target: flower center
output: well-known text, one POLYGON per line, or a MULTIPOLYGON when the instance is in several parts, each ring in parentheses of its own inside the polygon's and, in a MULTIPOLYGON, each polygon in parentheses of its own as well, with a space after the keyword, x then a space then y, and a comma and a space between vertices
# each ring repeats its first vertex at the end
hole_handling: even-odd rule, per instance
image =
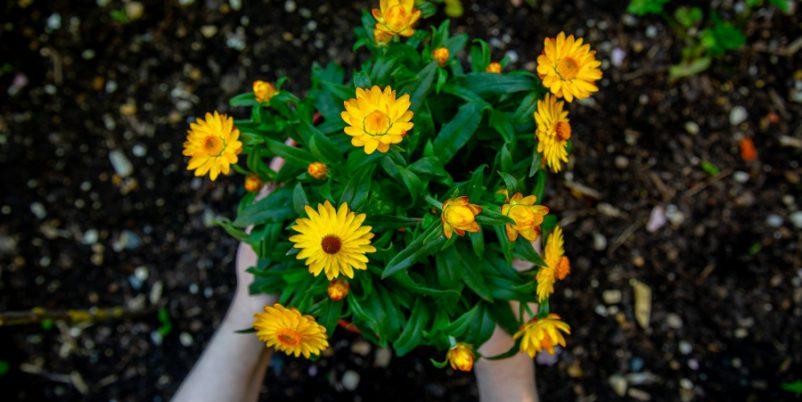
POLYGON ((323 238, 321 242, 321 246, 324 252, 328 254, 335 254, 340 251, 342 246, 342 242, 340 238, 336 236, 332 235, 328 235, 323 238))
POLYGON ((283 345, 293 347, 299 345, 301 342, 301 336, 296 330, 285 328, 278 331, 277 337, 278 341, 283 345))
POLYGON ((571 137, 571 128, 569 123, 564 121, 558 121, 555 126, 555 130, 557 138, 562 141, 568 141, 571 137))
POLYGON ((384 135, 389 129, 391 125, 389 116, 386 114, 378 110, 371 113, 365 117, 364 124, 364 129, 368 134, 373 135, 384 135))
POLYGON ((568 80, 573 79, 577 76, 579 69, 579 65, 576 60, 570 57, 564 57, 557 65, 557 72, 563 79, 568 80))
POLYGON ((221 138, 217 136, 209 135, 204 139, 203 146, 204 150, 210 155, 219 155, 223 150, 223 142, 221 138))

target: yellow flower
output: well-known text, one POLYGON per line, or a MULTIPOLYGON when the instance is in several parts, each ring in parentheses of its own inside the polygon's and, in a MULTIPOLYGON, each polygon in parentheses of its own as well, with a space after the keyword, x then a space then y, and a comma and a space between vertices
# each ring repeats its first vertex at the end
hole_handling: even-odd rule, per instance
POLYGON ((278 92, 274 85, 271 83, 259 80, 258 80, 253 83, 253 92, 257 101, 261 103, 269 102, 271 98, 277 94, 278 92))
POLYGON ((245 179, 244 186, 247 192, 258 192, 261 188, 263 184, 259 177, 255 175, 248 175, 245 179))
POLYGON ((566 334, 570 334, 570 328, 565 322, 561 321, 557 314, 551 313, 547 317, 540 319, 535 318, 523 325, 512 337, 516 340, 522 338, 520 345, 520 350, 528 354, 532 359, 539 352, 546 349, 550 354, 554 354, 554 346, 559 345, 565 347, 566 343, 562 332, 566 334))
POLYGON ((406 37, 413 35, 415 31, 413 26, 421 16, 421 11, 414 7, 414 0, 380 0, 380 5, 378 9, 372 9, 372 14, 376 21, 374 37, 381 35, 387 37, 398 35, 406 37), (381 32, 381 34, 375 32, 381 32))
POLYGON ((324 270, 328 280, 333 280, 341 274, 353 279, 354 269, 365 270, 368 259, 365 253, 372 253, 377 250, 371 244, 371 239, 374 235, 370 226, 361 226, 365 219, 365 214, 357 214, 350 210, 344 202, 337 211, 328 200, 323 204, 318 204, 317 211, 307 205, 305 209, 308 218, 298 218, 292 229, 299 233, 289 238, 300 251, 296 258, 305 259, 310 273, 317 277, 324 270))
POLYGON ((467 372, 471 371, 475 360, 475 356, 472 348, 469 344, 458 342, 448 351, 446 357, 452 369, 467 372))
POLYGON ((567 276, 570 271, 570 263, 567 257, 564 256, 564 241, 562 229, 558 226, 552 231, 547 240, 543 259, 546 265, 540 268, 537 274, 536 279, 538 283, 537 288, 538 299, 542 301, 550 296, 554 289, 554 282, 558 279, 562 280, 567 276))
POLYGON ((318 180, 322 180, 326 178, 328 174, 328 167, 324 163, 320 162, 313 162, 308 165, 307 171, 309 175, 318 180))
POLYGON ((500 74, 502 70, 500 63, 496 62, 492 62, 487 66, 485 71, 489 73, 493 73, 500 74))
POLYGON ((393 35, 377 28, 375 28, 374 31, 374 39, 376 43, 380 46, 384 46, 390 42, 390 41, 393 37, 393 35))
POLYGON ((555 97, 548 93, 543 99, 538 101, 537 108, 534 114, 537 127, 536 132, 536 136, 538 140, 537 151, 543 155, 543 159, 552 171, 559 172, 562 168, 562 163, 568 161, 567 141, 571 138, 571 130, 570 121, 568 118, 568 112, 564 110, 564 102, 560 101, 555 97))
POLYGON ((341 117, 347 125, 344 129, 345 133, 350 136, 352 145, 359 147, 364 146, 364 151, 368 154, 372 154, 376 149, 385 154, 392 144, 400 143, 406 134, 413 126, 412 122, 413 112, 409 110, 410 104, 410 97, 406 94, 397 98, 394 90, 388 86, 383 90, 378 86, 374 86, 370 89, 356 88, 356 97, 345 101, 344 105, 346 110, 341 113, 341 117))
POLYGON ((591 51, 588 44, 583 44, 583 38, 575 39, 573 35, 567 36, 561 31, 556 38, 545 38, 543 52, 537 57, 537 71, 545 87, 549 88, 554 95, 564 98, 567 102, 572 102, 574 98, 581 99, 587 98, 594 92, 598 91, 595 81, 599 80, 602 75, 600 68, 601 63, 595 59, 595 51, 591 51))
POLYGON ((512 242, 516 241, 519 234, 529 241, 534 241, 540 233, 540 225, 542 224, 544 216, 549 213, 549 208, 541 205, 534 205, 538 198, 533 195, 523 197, 521 193, 516 193, 509 201, 502 206, 502 214, 511 218, 515 221, 515 224, 506 224, 505 228, 508 237, 512 242))
POLYGON ((449 239, 452 237, 452 233, 456 232, 459 236, 463 236, 465 232, 478 232, 480 229, 478 224, 475 220, 476 215, 482 212, 482 208, 474 204, 470 204, 467 196, 462 196, 454 199, 450 199, 443 203, 441 216, 441 220, 445 236, 449 239))
POLYGON ((437 62, 439 66, 443 67, 449 59, 450 53, 448 49, 444 47, 440 47, 435 49, 432 53, 433 59, 437 62))
POLYGON ((335 302, 339 301, 343 299, 347 296, 349 292, 350 286, 348 282, 342 279, 335 279, 329 283, 327 289, 327 293, 330 299, 335 302))
POLYGON ((260 341, 264 342, 267 346, 296 357, 303 355, 306 359, 312 355, 317 355, 328 346, 326 331, 324 327, 317 323, 313 317, 308 315, 303 315, 295 308, 288 309, 279 304, 271 306, 264 306, 264 312, 255 314, 253 326, 260 341))
POLYGON ((238 140, 239 130, 234 126, 232 118, 217 112, 205 114, 204 119, 199 118, 191 124, 184 147, 183 155, 190 157, 187 169, 194 170, 195 176, 203 176, 208 172, 211 180, 215 181, 220 173, 230 174, 230 164, 237 164, 237 156, 242 150, 242 143, 238 140))

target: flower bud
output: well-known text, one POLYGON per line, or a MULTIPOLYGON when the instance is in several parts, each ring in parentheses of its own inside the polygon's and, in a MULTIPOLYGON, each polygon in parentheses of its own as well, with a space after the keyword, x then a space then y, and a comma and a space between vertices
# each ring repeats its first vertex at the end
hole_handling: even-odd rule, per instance
POLYGON ((261 103, 265 102, 269 102, 271 98, 277 94, 278 92, 274 85, 271 83, 259 80, 258 80, 253 83, 253 92, 255 97, 257 101, 261 103))
POLYGON ((453 233, 451 232, 456 232, 460 237, 466 232, 478 232, 480 228, 475 218, 483 209, 479 206, 474 204, 470 204, 467 196, 463 196, 454 199, 450 199, 443 203, 441 216, 441 220, 443 227, 444 235, 450 239, 453 233))
POLYGON ((450 55, 450 53, 448 49, 444 47, 440 47, 440 48, 435 49, 432 54, 433 58, 437 62, 440 67, 444 66, 448 60, 450 55))
POLYGON ((245 177, 244 185, 245 189, 249 192, 257 192, 263 187, 263 183, 258 176, 252 174, 245 177))
POLYGON ((309 175, 318 180, 323 180, 327 178, 328 172, 328 168, 324 163, 320 162, 313 162, 308 165, 307 171, 309 175))
POLYGON ((471 346, 465 343, 458 343, 448 351, 446 357, 452 368, 453 369, 468 372, 472 370, 475 357, 471 346))
POLYGON ((492 62, 487 66, 485 71, 489 73, 493 73, 500 74, 502 69, 500 63, 496 62, 492 62))
POLYGON ((335 279, 329 283, 327 290, 328 295, 331 300, 336 302, 342 300, 348 295, 350 287, 349 283, 347 281, 340 279, 335 279))

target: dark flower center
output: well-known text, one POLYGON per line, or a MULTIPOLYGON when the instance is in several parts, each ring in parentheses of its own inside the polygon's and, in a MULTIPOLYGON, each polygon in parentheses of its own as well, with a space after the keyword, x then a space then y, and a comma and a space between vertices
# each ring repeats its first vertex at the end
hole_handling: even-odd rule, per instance
POLYGON ((327 235, 322 239, 321 244, 323 251, 329 254, 335 254, 340 250, 342 246, 342 242, 340 238, 336 236, 332 235, 327 235))

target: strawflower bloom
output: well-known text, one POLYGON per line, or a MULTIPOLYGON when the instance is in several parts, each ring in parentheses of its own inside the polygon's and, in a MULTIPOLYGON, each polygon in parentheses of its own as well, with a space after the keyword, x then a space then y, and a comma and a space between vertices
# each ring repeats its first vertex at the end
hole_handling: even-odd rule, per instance
POLYGON ((601 63, 595 59, 595 51, 591 51, 589 44, 583 44, 583 38, 575 39, 573 35, 566 36, 564 32, 560 32, 556 38, 545 38, 543 52, 537 57, 537 72, 546 88, 550 90, 552 94, 563 98, 570 103, 574 98, 581 99, 587 98, 594 92, 599 91, 595 83, 602 75, 600 68, 601 63))
POLYGON ((345 133, 350 136, 352 145, 364 148, 365 153, 371 154, 377 150, 385 154, 392 144, 400 143, 406 134, 413 126, 412 120, 413 112, 409 110, 410 104, 410 98, 408 94, 396 98, 396 93, 389 85, 382 90, 379 86, 374 86, 370 89, 356 88, 356 98, 344 101, 345 111, 341 112, 341 117, 347 125, 344 129, 345 133))
POLYGON ((448 351, 446 357, 452 369, 467 372, 471 371, 475 360, 473 349, 469 344, 458 342, 448 351))
POLYGON ((302 314, 295 308, 286 308, 279 304, 271 306, 264 306, 264 312, 255 314, 253 326, 260 341, 264 342, 267 346, 296 357, 303 355, 306 359, 312 355, 317 355, 328 347, 326 332, 325 328, 316 322, 312 316, 302 314))
POLYGON ((546 317, 541 319, 535 318, 525 324, 514 334, 513 338, 517 340, 521 337, 520 350, 528 354, 532 359, 540 351, 547 350, 550 354, 554 354, 554 346, 558 345, 565 347, 566 343, 562 332, 566 334, 570 334, 570 327, 564 322, 560 318, 557 314, 551 313, 546 317))
POLYGON ((553 293, 554 287, 554 283, 557 279, 562 280, 570 273, 570 263, 568 259, 564 254, 564 241, 562 229, 557 225, 548 238, 546 244, 543 258, 546 265, 540 268, 537 274, 536 279, 538 283, 537 288, 538 300, 543 301, 553 293))
POLYGON ((552 94, 547 94, 543 99, 538 101, 537 109, 534 113, 534 118, 536 122, 536 136, 538 140, 537 151, 543 155, 543 159, 548 167, 555 172, 559 172, 562 168, 562 164, 568 161, 568 157, 567 144, 571 137, 571 130, 570 121, 568 118, 568 111, 564 111, 564 102, 558 100, 552 94))
POLYGON ((326 178, 328 174, 328 166, 321 162, 313 162, 308 165, 307 171, 309 175, 318 180, 322 180, 326 178))
POLYGON ((440 47, 435 49, 432 53, 433 59, 437 62, 439 66, 443 67, 449 59, 450 53, 448 49, 444 47, 440 47))
POLYGON ((255 97, 257 101, 261 103, 270 101, 270 99, 278 93, 278 91, 273 84, 265 81, 258 80, 253 83, 253 92, 255 97))
POLYGON ((257 192, 262 188, 263 183, 258 176, 252 174, 245 177, 244 186, 247 192, 257 192))
POLYGON ((190 157, 187 168, 194 171, 195 176, 202 176, 209 173, 210 180, 214 181, 220 173, 229 174, 231 169, 229 165, 236 164, 238 159, 237 155, 242 152, 242 143, 238 140, 240 132, 234 125, 231 117, 216 112, 207 113, 203 119, 199 118, 191 124, 184 147, 183 155, 190 157))
POLYGON ((377 250, 370 243, 374 235, 371 231, 372 227, 362 225, 365 219, 365 214, 357 214, 350 210, 345 202, 336 210, 328 200, 323 204, 318 204, 317 211, 307 205, 305 209, 308 218, 298 218, 292 229, 299 233, 288 238, 300 251, 296 258, 304 259, 310 273, 317 277, 323 270, 328 280, 333 280, 341 274, 349 278, 353 278, 354 270, 365 270, 368 259, 365 253, 372 253, 377 250))
POLYGON ((505 227, 507 235, 510 241, 516 241, 519 234, 529 241, 533 241, 541 234, 540 226, 542 223, 545 215, 549 213, 549 208, 541 205, 534 205, 538 198, 533 195, 523 197, 521 193, 516 193, 502 207, 502 214, 509 217, 514 220, 514 224, 507 223, 505 227))
POLYGON ((374 32, 374 37, 377 38, 377 43, 379 37, 386 38, 386 42, 393 36, 398 35, 406 37, 413 35, 415 31, 413 26, 417 22, 421 15, 421 11, 414 7, 414 0, 380 0, 380 4, 378 9, 372 9, 372 14, 376 21, 374 32))
POLYGON ((502 70, 500 63, 496 62, 492 62, 487 66, 485 71, 489 73, 493 73, 500 74, 502 70))
POLYGON ((441 220, 443 227, 444 234, 449 240, 455 231, 457 235, 462 236, 467 232, 477 232, 481 229, 475 219, 476 215, 482 212, 482 208, 474 204, 470 204, 469 200, 467 196, 462 196, 454 199, 450 199, 443 203, 441 216, 441 220))
POLYGON ((329 283, 327 289, 327 293, 330 299, 335 302, 339 301, 343 299, 347 296, 349 292, 350 286, 348 282, 342 279, 335 279, 329 283))

